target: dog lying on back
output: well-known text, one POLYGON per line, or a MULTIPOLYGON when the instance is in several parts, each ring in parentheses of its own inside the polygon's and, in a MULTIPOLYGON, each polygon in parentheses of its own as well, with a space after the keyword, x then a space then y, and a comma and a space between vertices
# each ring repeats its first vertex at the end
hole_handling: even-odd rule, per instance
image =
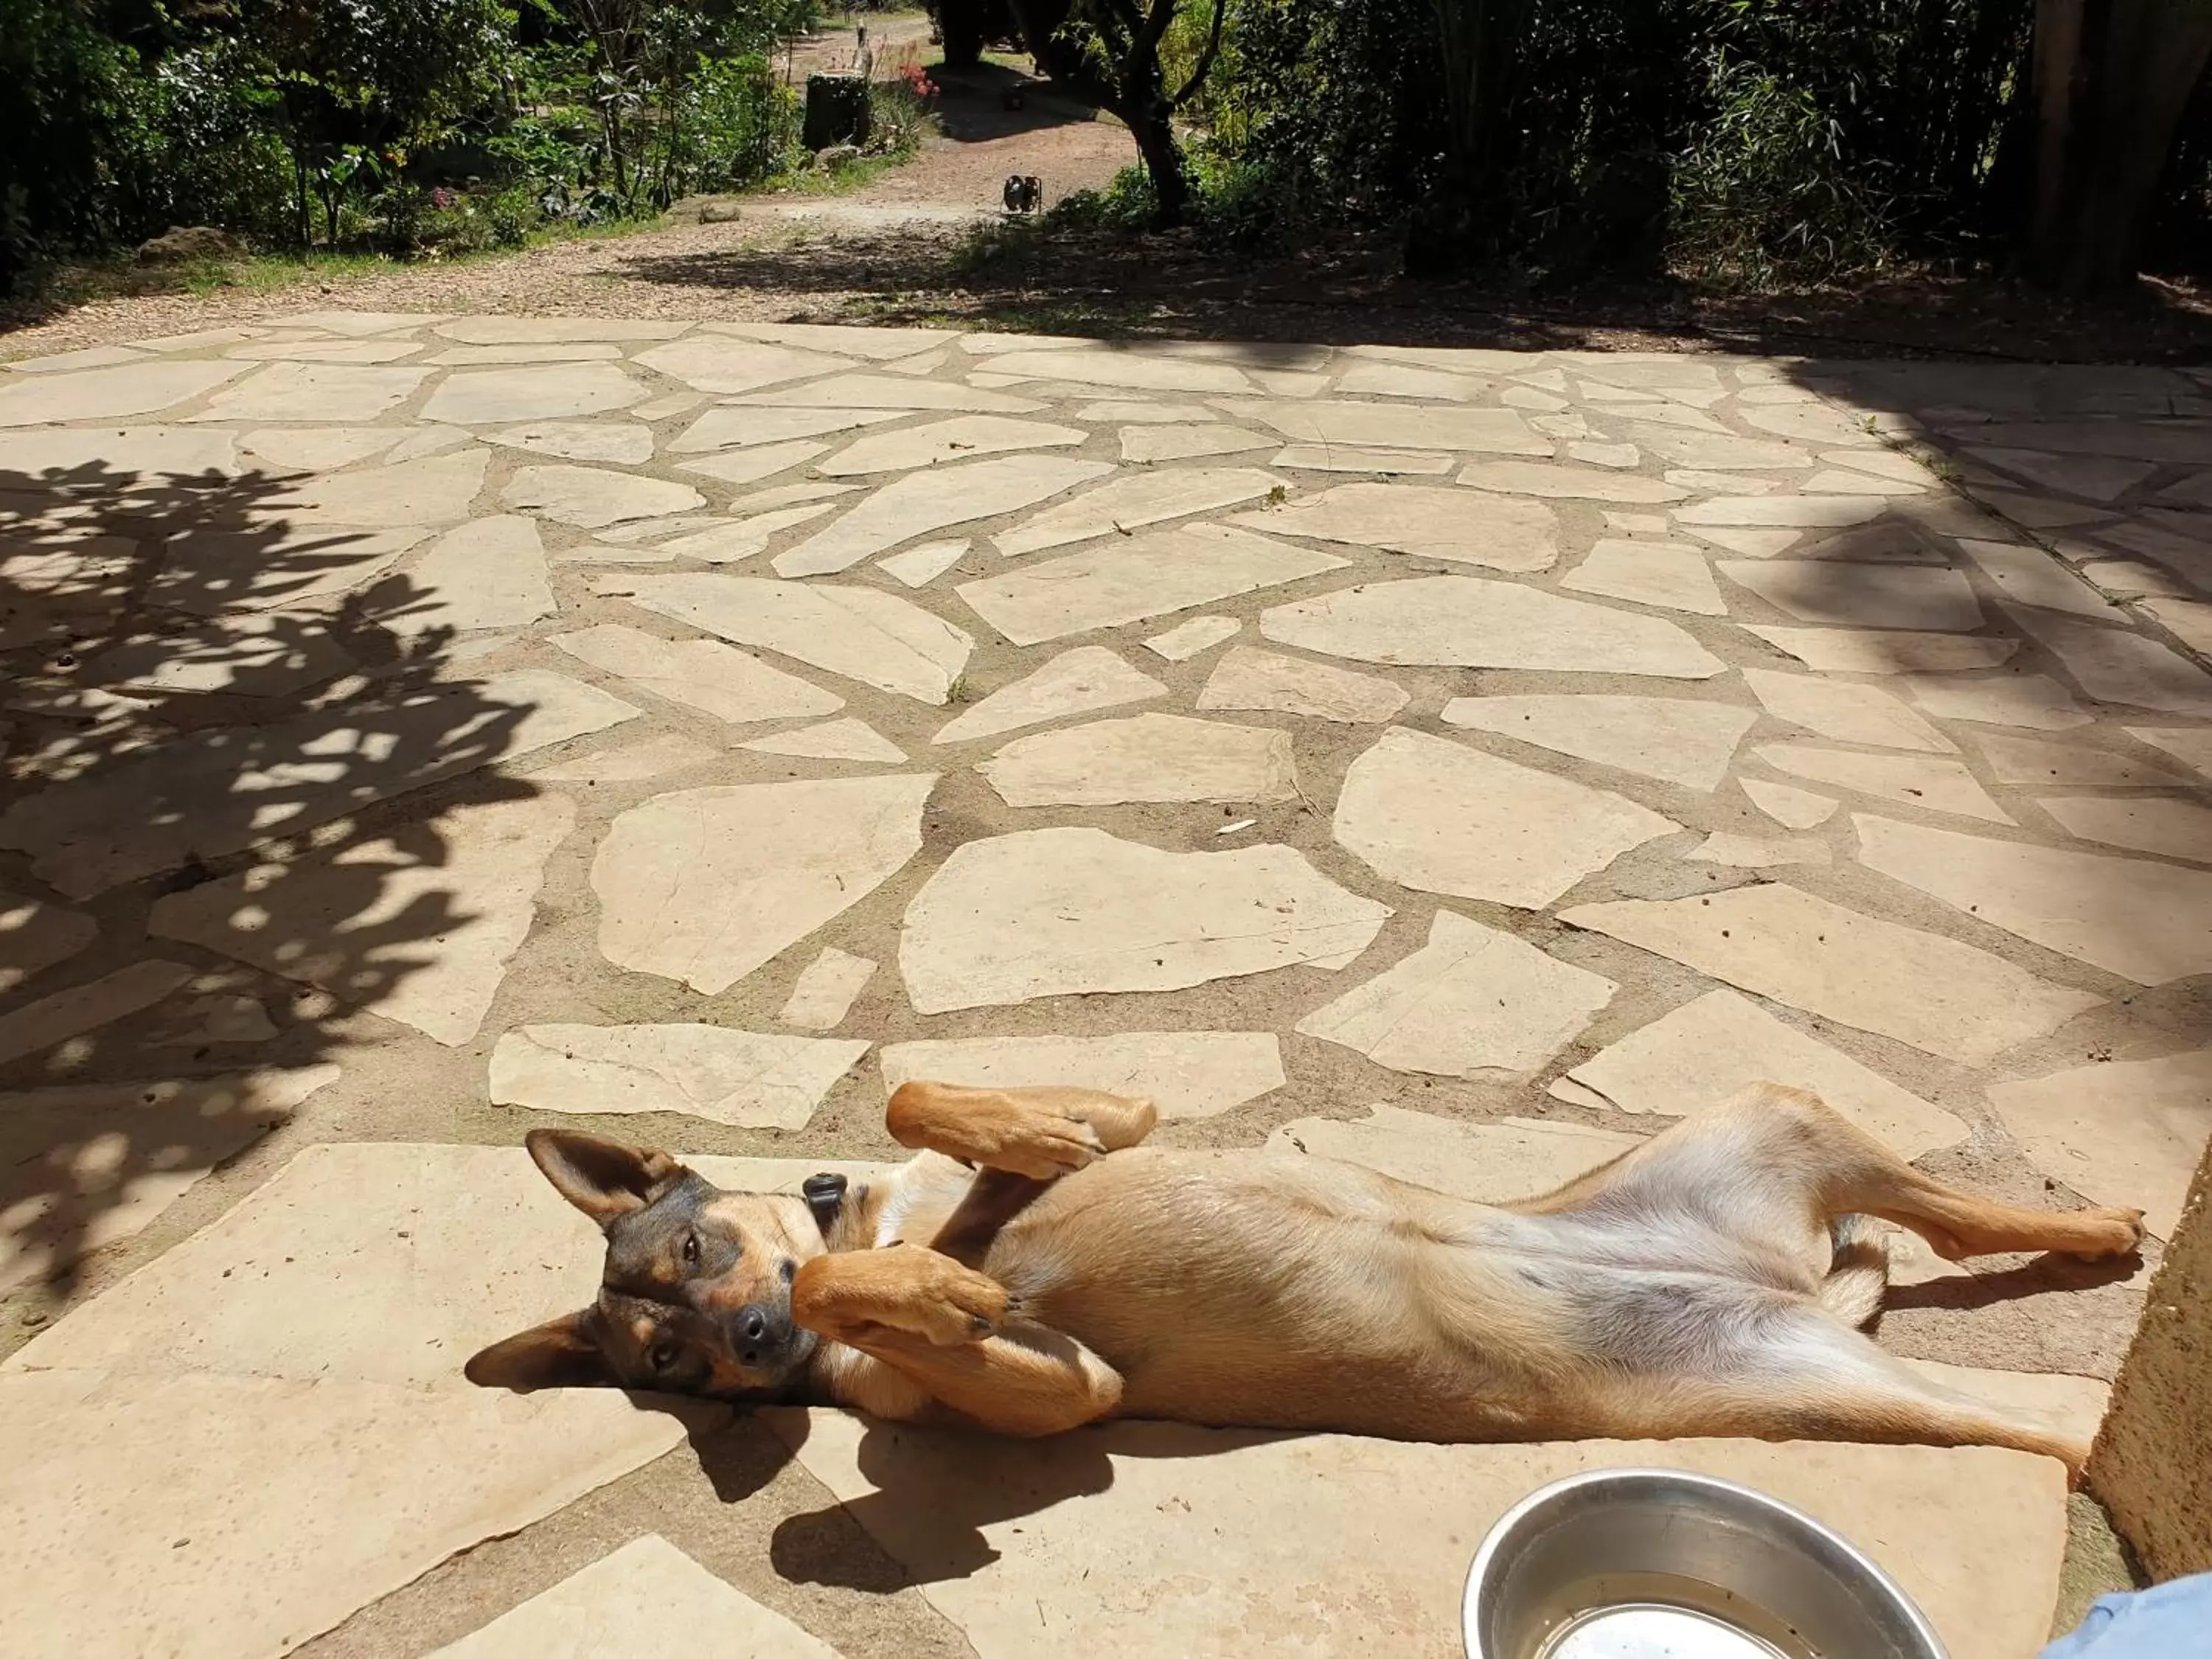
POLYGON ((1502 1207, 1472 1204, 1330 1159, 1141 1147, 1157 1117, 1151 1103, 1078 1089, 975 1090, 912 1082, 890 1099, 890 1132, 921 1154, 878 1181, 816 1176, 801 1195, 723 1193, 670 1157, 571 1131, 533 1130, 528 1151, 555 1188, 602 1228, 607 1254, 594 1305, 500 1341, 468 1361, 467 1376, 489 1387, 617 1386, 733 1400, 845 1405, 895 1421, 939 1421, 1034 1437, 1115 1415, 1449 1441, 1722 1436, 1996 1445, 2055 1455, 2077 1471, 2087 1449, 2051 1425, 1936 1387, 1859 1331, 1881 1304, 1887 1260, 1868 1217, 1911 1228, 1946 1257, 2033 1250, 2100 1258, 2133 1251, 2143 1236, 2140 1211, 2037 1212, 1990 1202, 1929 1179, 1808 1093, 1762 1084, 1546 1196, 1502 1207))

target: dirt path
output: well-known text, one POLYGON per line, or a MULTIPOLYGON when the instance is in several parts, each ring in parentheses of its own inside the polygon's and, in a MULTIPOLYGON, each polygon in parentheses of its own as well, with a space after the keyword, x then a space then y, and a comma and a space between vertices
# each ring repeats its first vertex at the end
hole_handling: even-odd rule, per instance
MULTIPOLYGON (((1101 186, 1136 158, 1126 129, 1016 70, 988 64, 958 76, 939 73, 941 133, 928 137, 914 160, 836 196, 784 192, 737 198, 743 214, 736 222, 700 223, 701 202, 683 204, 662 227, 632 235, 551 244, 505 258, 400 266, 362 280, 298 285, 273 293, 241 290, 126 296, 86 305, 41 325, 0 336, 0 358, 38 356, 89 343, 169 335, 341 302, 352 308, 787 320, 814 317, 908 285, 896 276, 916 260, 939 265, 969 227, 1000 217, 1003 180, 1014 172, 1042 179, 1048 203, 1079 188, 1101 186)), ((877 65, 930 56, 926 22, 892 18, 877 65)), ((852 60, 851 35, 819 36, 805 49, 824 67, 843 67, 852 60)))

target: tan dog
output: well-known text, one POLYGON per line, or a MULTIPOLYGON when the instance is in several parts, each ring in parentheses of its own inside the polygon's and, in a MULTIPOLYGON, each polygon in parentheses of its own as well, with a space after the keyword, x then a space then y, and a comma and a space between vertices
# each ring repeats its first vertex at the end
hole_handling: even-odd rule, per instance
POLYGON ((533 1131, 528 1149, 550 1182, 605 1232, 604 1287, 594 1306, 499 1342, 468 1362, 469 1377, 491 1386, 611 1385, 718 1397, 840 1404, 899 1421, 940 1420, 1042 1436, 1114 1415, 1444 1441, 1729 1435, 2006 1446, 2057 1456, 2077 1470, 2087 1449, 2056 1429, 1935 1387, 1856 1329, 1878 1310, 1887 1261, 1867 1216, 1910 1227, 1947 1258, 2020 1250, 2115 1256, 2140 1243, 2141 1212, 2114 1208, 2051 1214, 1984 1201, 1923 1176, 1810 1094, 1763 1084, 1543 1198, 1499 1208, 1469 1203, 1329 1159, 1139 1148, 1157 1118, 1151 1104, 1077 1089, 974 1090, 915 1083, 890 1100, 890 1133, 921 1156, 848 1194, 835 1176, 808 1182, 811 1197, 724 1194, 668 1157, 568 1131, 533 1131))

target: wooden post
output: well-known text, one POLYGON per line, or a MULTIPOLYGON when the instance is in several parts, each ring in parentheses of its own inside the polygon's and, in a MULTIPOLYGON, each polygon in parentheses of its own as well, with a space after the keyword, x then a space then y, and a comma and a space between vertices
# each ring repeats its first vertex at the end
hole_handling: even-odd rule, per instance
POLYGON ((2039 280, 2073 295, 2087 294, 2128 283, 2135 276, 2152 196, 2172 149, 2179 122, 2212 52, 2212 6, 2201 0, 2038 0, 2034 33, 2033 89, 2036 118, 2034 184, 2028 240, 2031 271, 2039 280))

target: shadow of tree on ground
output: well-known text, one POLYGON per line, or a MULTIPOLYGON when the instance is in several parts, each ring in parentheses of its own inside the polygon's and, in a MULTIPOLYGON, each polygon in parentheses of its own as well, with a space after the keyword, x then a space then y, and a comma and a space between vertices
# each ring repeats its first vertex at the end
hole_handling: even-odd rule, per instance
MULTIPOLYGON (((423 623, 431 595, 388 568, 433 529, 361 530, 324 522, 285 479, 204 463, 231 434, 173 428, 12 434, 12 453, 56 459, 0 477, 0 1292, 42 1280, 65 1297, 86 1252, 136 1232, 202 1175, 244 1150, 331 1076, 330 1021, 345 1006, 388 1001, 472 915, 433 875, 452 855, 442 819, 416 791, 481 769, 515 748, 533 716, 529 700, 453 673, 451 629, 423 623), (143 470, 118 470, 96 459, 102 450, 145 458, 143 470), (190 911, 160 936, 165 905, 190 911)), ((481 775, 465 791, 476 811, 536 795, 528 785, 481 775)))

